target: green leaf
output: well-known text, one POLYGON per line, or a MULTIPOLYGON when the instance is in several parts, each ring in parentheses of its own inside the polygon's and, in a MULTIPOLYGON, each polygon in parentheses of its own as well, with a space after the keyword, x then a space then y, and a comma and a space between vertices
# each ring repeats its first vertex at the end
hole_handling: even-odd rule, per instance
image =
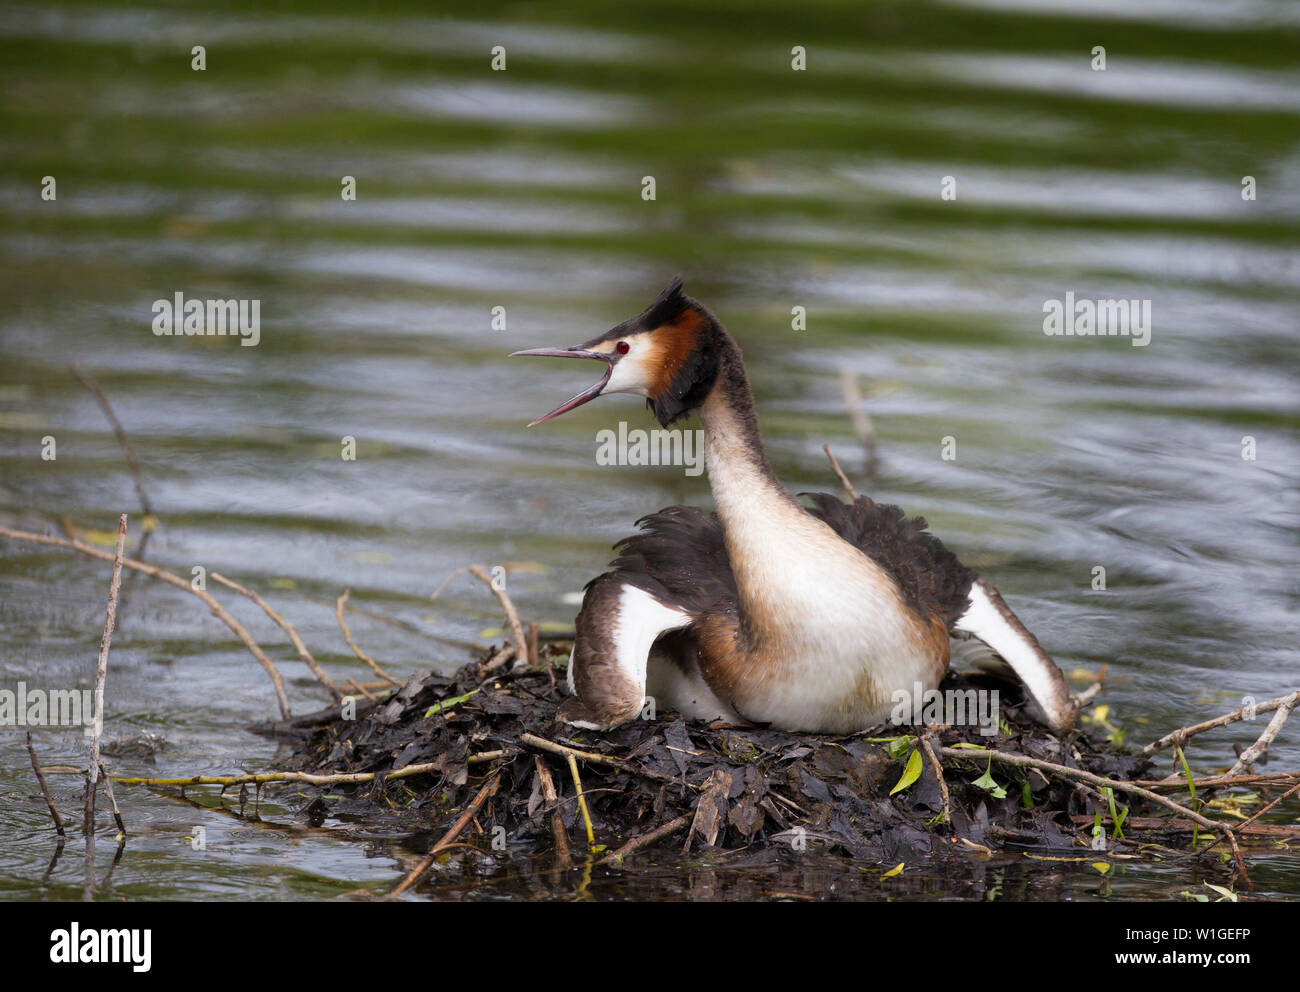
POLYGON ((901 760, 914 743, 913 738, 909 736, 899 736, 886 738, 863 738, 866 742, 883 745, 888 756, 894 760, 901 760))
MULTIPOLYGON (((1193 810, 1199 812, 1201 805, 1196 798, 1196 790, 1192 773, 1181 746, 1175 741, 1174 747, 1187 780, 1193 810)), ((1192 844, 1194 850, 1199 839, 1199 825, 1194 822, 1192 844)))
POLYGON ((989 792, 992 798, 999 799, 1005 798, 1007 794, 1004 788, 997 783, 991 776, 991 756, 985 774, 971 784, 989 792))
POLYGON ((888 794, 892 795, 907 788, 917 781, 922 771, 922 761, 919 749, 913 749, 908 758, 902 777, 888 794))
POLYGON ((480 691, 476 689, 464 695, 443 700, 434 704, 425 712, 424 717, 426 719, 436 714, 468 700, 473 695, 480 691))
POLYGON ((1112 838, 1124 839, 1122 825, 1128 814, 1128 807, 1118 809, 1115 801, 1114 790, 1110 787, 1102 787, 1101 793, 1108 803, 1113 826, 1112 838))

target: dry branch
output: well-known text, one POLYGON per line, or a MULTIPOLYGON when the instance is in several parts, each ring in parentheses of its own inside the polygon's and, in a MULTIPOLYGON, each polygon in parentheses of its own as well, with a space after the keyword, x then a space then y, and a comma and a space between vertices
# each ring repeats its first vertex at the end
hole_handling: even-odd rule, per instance
POLYGON ((527 667, 529 660, 528 644, 516 609, 503 587, 499 587, 484 570, 483 566, 475 564, 468 566, 468 571, 482 582, 487 585, 501 605, 511 631, 512 640, 515 648, 515 667, 527 667))
POLYGON ((363 651, 355 642, 343 617, 344 607, 350 596, 350 587, 336 600, 336 618, 346 641, 358 658, 362 660, 377 676, 394 685, 400 686, 402 682, 388 674, 374 659, 363 651))
MULTIPOLYGON (((408 765, 388 772, 366 772, 319 774, 297 771, 282 771, 223 776, 199 776, 160 778, 115 776, 114 780, 122 785, 172 786, 219 785, 225 787, 250 784, 259 785, 274 782, 299 782, 319 786, 323 785, 369 783, 379 777, 387 781, 444 770, 440 761, 408 765)), ((510 753, 506 748, 468 755, 467 764, 481 764, 505 757, 510 753)))
POLYGON ((94 819, 97 789, 101 770, 100 749, 103 726, 104 696, 108 659, 113 633, 115 629, 118 598, 120 588, 127 526, 127 514, 123 513, 119 518, 104 630, 97 660, 92 731, 90 746, 90 760, 85 801, 84 832, 88 843, 95 831, 94 819))
POLYGON ((578 804, 584 820, 588 842, 589 850, 595 846, 594 829, 586 801, 575 756, 571 752, 566 755, 571 775, 574 782, 578 804))
POLYGON ((50 794, 47 783, 34 751, 31 732, 26 731, 26 745, 30 758, 34 773, 54 823, 58 836, 62 837, 66 836, 60 816, 50 794))
MULTIPOLYGON (((1191 833, 1199 825, 1184 817, 1146 817, 1128 816, 1123 819, 1124 829, 1143 830, 1164 830, 1191 833)), ((1249 823, 1233 825, 1233 831, 1248 837, 1252 836, 1285 839, 1300 839, 1300 826, 1249 823)), ((1093 814, 1072 814, 1070 820, 1076 824, 1090 826, 1096 822, 1093 814)), ((1103 813, 1101 822, 1105 826, 1111 826, 1112 822, 1108 814, 1103 813)))
POLYGON ((453 843, 457 837, 474 818, 487 799, 494 795, 500 784, 499 772, 493 774, 466 808, 440 840, 433 847, 425 857, 402 881, 392 892, 393 896, 400 894, 415 883, 433 863, 437 855, 453 843))
POLYGON ((930 740, 930 734, 922 734, 919 739, 936 775, 942 798, 944 823, 951 823, 950 796, 941 763, 930 740))
POLYGON ((876 434, 871 418, 866 412, 862 395, 858 383, 858 377, 850 368, 840 368, 841 389, 846 409, 855 432, 864 447, 867 457, 867 476, 874 476, 877 457, 876 434))
POLYGON ((513 645, 506 645, 481 667, 480 672, 484 677, 496 671, 500 668, 511 658, 515 656, 515 649, 513 645))
POLYGON ((855 503, 858 497, 857 491, 843 471, 838 461, 830 449, 828 444, 824 444, 823 449, 829 460, 832 468, 839 480, 848 498, 848 503, 855 503))
POLYGON ((1182 727, 1145 746, 1137 754, 1142 757, 1148 757, 1175 743, 1181 743, 1193 735, 1212 729, 1228 725, 1251 716, 1274 711, 1283 705, 1293 709, 1300 701, 1300 689, 1287 695, 1256 704, 1252 707, 1243 707, 1207 721, 1198 724, 1182 727))
POLYGON ((695 812, 691 811, 682 815, 630 840, 617 850, 599 861, 597 865, 621 864, 625 857, 675 833, 693 822, 695 812))
POLYGON ((343 694, 315 660, 293 626, 278 613, 256 592, 214 571, 209 576, 215 581, 245 596, 261 607, 268 616, 286 633, 302 661, 306 664, 320 682, 331 694, 336 702, 342 701, 343 694))
POLYGON ((541 755, 534 755, 535 767, 545 800, 552 806, 550 818, 557 858, 562 866, 567 867, 571 861, 566 832, 557 806, 558 796, 550 771, 541 755))
MULTIPOLYGON (((1280 703, 1273 717, 1257 740, 1239 756, 1238 760, 1228 772, 1229 776, 1241 774, 1263 757, 1290 715, 1297 702, 1296 698, 1280 703)), ((1300 698, 1300 693, 1292 694, 1300 698)))
MULTIPOLYGON (((191 593, 204 601, 213 613, 230 628, 267 672, 273 683, 282 717, 289 720, 291 712, 283 680, 277 669, 244 627, 206 590, 195 588, 190 582, 167 570, 130 558, 122 558, 122 566, 158 579, 191 593)), ((79 540, 61 538, 0 527, 0 535, 14 540, 69 549, 100 560, 113 561, 115 556, 90 546, 79 540)))
MULTIPOLYGON (((677 784, 681 784, 678 779, 640 767, 610 756, 584 751, 544 739, 530 733, 523 733, 519 739, 521 744, 547 751, 567 760, 571 757, 588 762, 605 765, 652 779, 677 784)), ((687 783, 690 788, 699 788, 687 783)))
POLYGON ((946 757, 980 761, 990 758, 1001 763, 1027 767, 1034 767, 1066 778, 1137 795, 1189 818, 1206 829, 1232 831, 1230 825, 1209 819, 1163 796, 1129 782, 1110 779, 1082 770, 1039 759, 993 750, 965 749, 945 747, 938 750, 946 757))
POLYGON ((135 488, 143 513, 147 516, 152 516, 153 512, 151 504, 144 489, 141 463, 122 426, 115 414, 106 396, 94 378, 77 364, 72 362, 68 367, 72 374, 93 394, 112 429, 127 462, 134 481, 135 488))

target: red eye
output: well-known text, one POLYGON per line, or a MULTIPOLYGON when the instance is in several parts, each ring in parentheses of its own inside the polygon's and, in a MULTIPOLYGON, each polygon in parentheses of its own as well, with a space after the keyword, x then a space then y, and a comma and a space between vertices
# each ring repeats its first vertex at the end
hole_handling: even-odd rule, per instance
POLYGON ((620 355, 629 353, 630 345, 625 341, 619 341, 616 346, 616 350, 620 355))

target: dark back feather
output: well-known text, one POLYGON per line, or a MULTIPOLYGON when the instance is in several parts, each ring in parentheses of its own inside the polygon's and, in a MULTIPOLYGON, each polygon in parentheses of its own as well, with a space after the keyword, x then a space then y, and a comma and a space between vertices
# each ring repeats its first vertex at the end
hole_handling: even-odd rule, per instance
MULTIPOLYGON (((808 494, 816 506, 806 510, 826 523, 842 538, 860 550, 892 577, 907 604, 923 617, 938 613, 950 628, 967 608, 970 586, 976 575, 928 531, 924 517, 905 518, 901 508, 862 497, 850 505, 828 494, 808 494)), ((622 579, 697 616, 719 613, 737 615, 739 598, 719 518, 693 507, 672 506, 637 521, 643 531, 616 544, 619 555, 611 565, 622 579)))
POLYGON ((846 504, 834 496, 817 493, 807 495, 817 505, 808 511, 825 521, 841 537, 858 548, 892 577, 909 605, 924 617, 938 610, 949 629, 968 607, 970 586, 977 576, 957 559, 938 538, 927 532, 927 521, 922 517, 907 518, 898 506, 878 503, 862 495, 852 504, 846 504))

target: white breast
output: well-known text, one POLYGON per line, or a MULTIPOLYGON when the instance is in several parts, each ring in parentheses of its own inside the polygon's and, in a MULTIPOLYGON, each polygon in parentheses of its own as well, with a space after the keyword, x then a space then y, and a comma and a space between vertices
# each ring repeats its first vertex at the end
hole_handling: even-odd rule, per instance
POLYGON ((754 523, 744 528, 746 607, 764 612, 763 629, 776 632, 781 637, 769 660, 781 673, 761 694, 746 697, 740 708, 749 719, 770 722, 783 729, 849 733, 885 719, 892 707, 891 694, 896 688, 911 691, 918 680, 930 689, 936 667, 931 648, 917 636, 916 624, 891 579, 882 569, 820 521, 807 515, 775 527, 754 523), (863 698, 865 689, 873 684, 879 692, 876 706, 863 698))

